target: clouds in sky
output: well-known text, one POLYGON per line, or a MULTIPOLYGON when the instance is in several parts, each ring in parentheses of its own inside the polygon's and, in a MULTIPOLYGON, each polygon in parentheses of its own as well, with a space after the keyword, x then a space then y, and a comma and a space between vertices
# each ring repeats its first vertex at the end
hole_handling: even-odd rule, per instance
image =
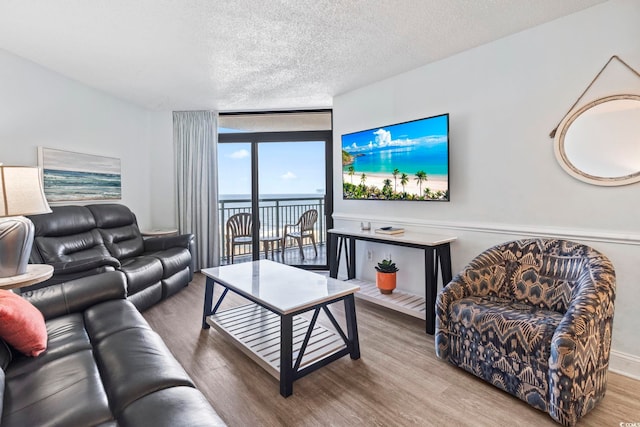
POLYGON ((236 159, 242 159, 250 156, 250 154, 248 150, 244 149, 240 149, 240 150, 235 151, 229 155, 228 156, 229 158, 236 159))
POLYGON ((293 172, 289 171, 282 175, 281 174, 281 178, 285 180, 289 180, 296 179, 297 177, 293 172))
POLYGON ((373 132, 375 136, 376 145, 380 147, 384 147, 390 144, 391 142, 391 132, 384 129, 378 129, 377 131, 373 132))
POLYGON ((370 140, 362 145, 358 145, 355 141, 349 145, 342 146, 344 150, 350 153, 355 153, 359 152, 372 151, 375 149, 390 149, 414 146, 422 144, 432 146, 448 142, 448 138, 447 135, 432 135, 415 138, 409 138, 405 135, 393 140, 391 131, 381 128, 373 132, 374 140, 370 140))

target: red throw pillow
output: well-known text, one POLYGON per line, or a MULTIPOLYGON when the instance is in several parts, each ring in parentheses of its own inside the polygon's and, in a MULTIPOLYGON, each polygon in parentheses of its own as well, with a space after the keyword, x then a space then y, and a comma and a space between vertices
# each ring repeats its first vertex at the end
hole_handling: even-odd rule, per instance
POLYGON ((37 356, 45 350, 47 346, 47 332, 46 327, 42 313, 28 301, 20 296, 9 291, 4 290, 0 290, 0 337, 16 349, 28 356, 37 356))

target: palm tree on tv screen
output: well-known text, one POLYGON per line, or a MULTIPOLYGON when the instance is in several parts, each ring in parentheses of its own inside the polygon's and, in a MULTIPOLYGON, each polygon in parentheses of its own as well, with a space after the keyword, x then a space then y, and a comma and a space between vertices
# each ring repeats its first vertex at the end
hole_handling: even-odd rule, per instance
POLYGON ((416 176, 415 180, 418 182, 419 186, 419 194, 422 194, 422 183, 426 181, 427 181, 427 174, 423 170, 419 170, 421 171, 416 172, 415 176, 416 176))
POLYGON ((348 170, 348 175, 350 176, 351 180, 351 184, 353 184, 353 176, 355 172, 355 169, 353 165, 350 165, 347 170, 348 170))
POLYGON ((397 190, 397 177, 400 173, 399 169, 395 168, 392 173, 394 180, 394 192, 398 191, 397 190))
POLYGON ((401 185, 403 190, 404 193, 406 184, 408 184, 409 180, 409 176, 405 173, 402 173, 400 180, 401 185))
POLYGON ((383 187, 382 192, 386 197, 391 198, 392 195, 391 180, 387 178, 383 182, 383 187))

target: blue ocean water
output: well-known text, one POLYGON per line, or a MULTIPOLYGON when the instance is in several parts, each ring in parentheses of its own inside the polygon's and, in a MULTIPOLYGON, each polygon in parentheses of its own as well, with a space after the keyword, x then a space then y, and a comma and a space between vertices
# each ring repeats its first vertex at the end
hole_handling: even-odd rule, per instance
POLYGON ((64 201, 101 200, 105 199, 112 200, 121 199, 121 176, 118 174, 112 174, 44 169, 44 189, 48 202, 64 201))
MULTIPOLYGON (((427 173, 427 175, 448 175, 448 147, 446 143, 431 145, 424 145, 420 144, 411 146, 399 147, 374 148, 373 150, 362 152, 355 154, 353 165, 356 173, 392 173, 397 168, 401 173, 405 173, 410 176, 421 170, 427 173)), ((342 170, 347 173, 349 165, 345 165, 342 170)))

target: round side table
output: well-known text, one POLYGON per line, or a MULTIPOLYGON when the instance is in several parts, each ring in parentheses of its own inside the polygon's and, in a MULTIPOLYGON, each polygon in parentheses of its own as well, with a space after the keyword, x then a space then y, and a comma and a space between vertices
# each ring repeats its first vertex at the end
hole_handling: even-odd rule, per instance
POLYGON ((0 278, 0 289, 14 289, 32 285, 49 279, 53 274, 53 266, 45 264, 28 264, 26 273, 10 277, 0 278))

